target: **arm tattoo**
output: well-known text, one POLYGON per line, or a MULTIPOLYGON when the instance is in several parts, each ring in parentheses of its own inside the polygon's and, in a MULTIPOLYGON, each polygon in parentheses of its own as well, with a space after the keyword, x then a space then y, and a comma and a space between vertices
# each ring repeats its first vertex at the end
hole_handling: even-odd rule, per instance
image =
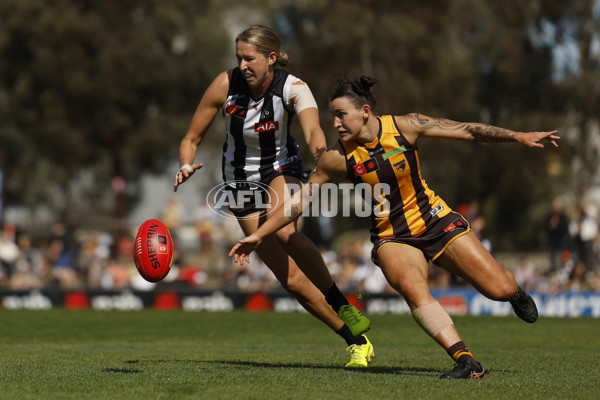
POLYGON ((475 142, 482 142, 486 143, 495 142, 504 142, 515 141, 516 135, 513 131, 506 129, 479 123, 475 123, 467 125, 467 131, 470 132, 475 142))
POLYGON ((430 118, 420 114, 412 113, 405 116, 405 120, 410 124, 416 127, 420 130, 441 130, 450 132, 455 131, 455 132, 462 131, 470 134, 475 142, 489 143, 490 142, 502 142, 515 141, 515 132, 510 130, 481 123, 472 123, 458 122, 441 118, 430 118))
POLYGON ((298 206, 291 206, 290 211, 290 213, 288 217, 290 220, 294 220, 300 213, 299 208, 298 206))

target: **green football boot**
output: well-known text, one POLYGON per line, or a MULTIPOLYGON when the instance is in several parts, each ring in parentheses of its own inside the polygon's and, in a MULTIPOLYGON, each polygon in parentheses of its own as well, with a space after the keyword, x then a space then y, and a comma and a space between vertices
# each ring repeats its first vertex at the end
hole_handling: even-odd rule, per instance
POLYGON ((338 312, 338 317, 347 325, 351 332, 353 336, 357 336, 362 334, 369 330, 371 326, 371 323, 368 317, 358 310, 355 306, 349 304, 341 307, 338 312))
POLYGON ((354 344, 345 349, 350 353, 351 359, 349 363, 344 366, 350 368, 366 368, 375 356, 373 346, 365 335, 361 335, 366 339, 366 344, 360 345, 354 344))

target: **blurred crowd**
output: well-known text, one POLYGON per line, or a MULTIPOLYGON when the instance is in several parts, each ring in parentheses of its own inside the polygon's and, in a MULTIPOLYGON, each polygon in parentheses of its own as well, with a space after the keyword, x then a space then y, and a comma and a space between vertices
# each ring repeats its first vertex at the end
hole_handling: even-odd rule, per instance
MULTIPOLYGON (((158 284, 203 289, 237 290, 245 293, 282 290, 274 276, 256 255, 248 265, 238 266, 227 255, 230 249, 243 235, 235 219, 218 216, 205 207, 198 208, 191 218, 185 215, 175 197, 167 204, 160 217, 172 234, 175 246, 172 270, 162 283, 155 284, 144 281, 137 272, 133 259, 133 241, 139 223, 118 230, 84 227, 70 228, 59 221, 43 229, 22 230, 6 224, 0 234, 0 288, 7 290, 30 290, 47 288, 120 290, 128 288, 135 290, 153 290, 158 284)), ((564 291, 600 291, 600 239, 597 207, 583 204, 570 219, 558 198, 547 220, 546 228, 548 249, 542 265, 534 263, 526 253, 511 265, 501 265, 513 271, 518 282, 526 289, 549 294, 564 291)), ((336 235, 321 241, 320 247, 323 257, 340 289, 346 293, 394 293, 387 283, 380 269, 370 261, 371 246, 367 231, 353 236, 336 235)), ((469 221, 474 231, 493 255, 494 250, 491 242, 484 235, 485 220, 479 212, 478 203, 462 204, 457 208, 469 221)), ((467 287, 465 282, 437 267, 430 266, 431 288, 467 287)), ((334 231, 324 228, 321 232, 334 231)))

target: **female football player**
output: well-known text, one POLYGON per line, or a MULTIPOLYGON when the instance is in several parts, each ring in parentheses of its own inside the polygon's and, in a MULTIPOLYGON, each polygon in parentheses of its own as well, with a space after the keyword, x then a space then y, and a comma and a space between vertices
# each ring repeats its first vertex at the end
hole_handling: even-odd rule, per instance
MULTIPOLYGON (((264 201, 270 203, 285 197, 286 184, 299 184, 306 181, 310 171, 303 165, 298 147, 289 131, 292 116, 297 115, 304 138, 315 160, 327 147, 319 122, 317 105, 307 84, 289 73, 276 67, 286 65, 289 56, 280 49, 280 39, 274 31, 267 27, 257 25, 249 28, 238 35, 235 41, 238 66, 218 75, 206 91, 197 108, 188 131, 180 144, 180 168, 175 178, 174 191, 204 165, 194 162, 196 152, 218 111, 222 109, 225 121, 226 139, 223 149, 223 175, 226 187, 235 197, 238 191, 247 190, 257 183, 268 187, 269 195, 264 201)), ((294 295, 301 305, 346 340, 351 357, 348 367, 366 367, 373 352, 372 346, 363 333, 370 328, 370 321, 346 300, 335 284, 316 246, 297 230, 296 223, 281 227, 275 234, 265 238, 256 251, 287 291, 294 295)), ((253 198, 246 203, 230 209, 247 235, 254 232, 268 218, 253 198)), ((269 204, 271 210, 276 208, 277 204, 269 204)))
MULTIPOLYGON (((429 260, 452 273, 462 277, 488 298, 498 301, 509 301, 518 317, 530 323, 536 321, 538 314, 533 299, 518 286, 511 272, 501 268, 472 231, 468 223, 459 213, 455 212, 427 186, 420 172, 416 143, 419 138, 432 138, 484 142, 518 142, 533 148, 543 147, 542 140, 547 140, 556 147, 559 139, 555 132, 518 132, 479 123, 463 123, 416 114, 397 116, 375 114, 376 101, 371 92, 375 79, 363 77, 357 79, 341 79, 330 94, 329 107, 340 139, 322 155, 305 190, 315 190, 338 175, 346 176, 355 184, 363 184, 373 188, 372 197, 373 212, 371 220, 372 259, 382 270, 391 286, 404 297, 417 323, 443 348, 456 363, 455 368, 439 377, 447 379, 481 378, 486 371, 475 359, 456 331, 452 319, 431 294, 427 282, 429 260)), ((249 261, 248 254, 269 235, 301 214, 302 194, 298 192, 282 206, 280 210, 253 234, 240 241, 230 252, 236 262, 249 261)))

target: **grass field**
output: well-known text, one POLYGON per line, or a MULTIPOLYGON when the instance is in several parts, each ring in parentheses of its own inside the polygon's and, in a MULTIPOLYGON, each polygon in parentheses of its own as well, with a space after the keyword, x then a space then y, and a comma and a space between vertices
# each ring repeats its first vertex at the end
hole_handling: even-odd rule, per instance
POLYGON ((416 324, 410 316, 372 316, 373 326, 369 336, 375 347, 376 359, 366 370, 346 370, 342 367, 348 359, 343 340, 307 314, 250 313, 246 312, 216 313, 164 312, 148 310, 137 312, 72 311, 56 309, 49 311, 18 311, 0 310, 0 399, 338 399, 595 399, 600 397, 600 322, 596 319, 569 319, 543 318, 531 326, 513 317, 454 317, 455 322, 465 341, 489 372, 485 379, 477 381, 440 381, 438 375, 453 367, 451 360, 416 324))

